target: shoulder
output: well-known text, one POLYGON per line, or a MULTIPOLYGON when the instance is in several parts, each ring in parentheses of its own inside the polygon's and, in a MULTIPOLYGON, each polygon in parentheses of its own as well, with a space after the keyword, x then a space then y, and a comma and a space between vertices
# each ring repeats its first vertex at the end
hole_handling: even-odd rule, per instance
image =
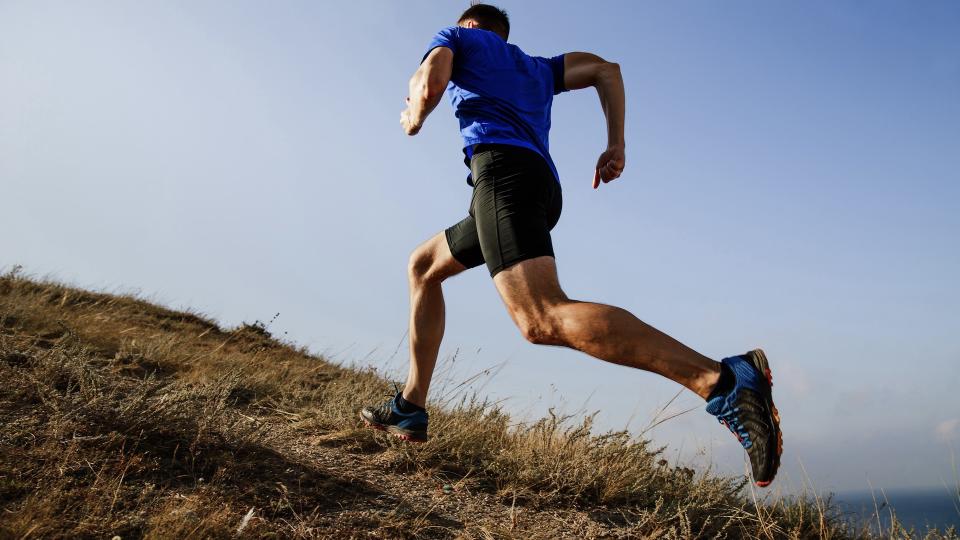
POLYGON ((450 48, 457 55, 471 56, 480 52, 487 54, 498 54, 503 55, 505 51, 516 47, 503 41, 498 35, 491 31, 454 26, 441 28, 432 39, 427 51, 438 46, 444 46, 450 48))
POLYGON ((459 35, 459 27, 454 26, 443 28, 434 34, 421 58, 421 65, 432 50, 438 47, 445 47, 451 49, 456 54, 460 52, 460 45, 461 41, 459 35))
POLYGON ((499 45, 507 45, 501 38, 494 33, 486 30, 468 28, 457 26, 449 26, 441 29, 435 33, 432 39, 432 43, 438 45, 444 45, 452 48, 456 53, 458 48, 462 47, 468 49, 480 47, 485 48, 490 48, 499 45))
POLYGON ((537 56, 531 57, 539 66, 545 76, 552 78, 553 88, 553 92, 555 95, 568 90, 565 85, 564 72, 565 74, 565 66, 564 62, 565 54, 561 54, 553 57, 545 57, 537 56))
POLYGON ((460 31, 462 28, 455 26, 451 26, 442 28, 433 35, 432 42, 438 42, 442 43, 447 42, 451 43, 460 41, 460 31))
POLYGON ((451 37, 459 35, 459 30, 462 30, 462 28, 457 26, 450 26, 439 29, 436 33, 436 35, 451 36, 451 37))
POLYGON ((533 60, 540 64, 548 67, 554 71, 558 69, 562 71, 564 66, 564 62, 565 54, 561 54, 552 57, 532 56, 533 60))

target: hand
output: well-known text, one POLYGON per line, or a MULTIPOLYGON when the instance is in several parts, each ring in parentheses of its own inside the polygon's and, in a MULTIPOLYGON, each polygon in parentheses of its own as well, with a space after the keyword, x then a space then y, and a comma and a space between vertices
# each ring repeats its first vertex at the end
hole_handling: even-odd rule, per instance
POLYGON ((606 183, 618 178, 621 174, 625 166, 625 159, 624 146, 620 145, 611 146, 600 155, 596 167, 593 182, 593 188, 597 189, 601 182, 606 183))
POLYGON ((406 134, 411 136, 416 135, 419 131, 421 127, 415 123, 412 117, 410 109, 407 109, 401 112, 400 123, 403 129, 406 134))
POLYGON ((419 131, 422 125, 418 125, 414 120, 410 107, 410 98, 406 97, 407 109, 401 112, 400 123, 405 133, 411 136, 416 135, 419 131))

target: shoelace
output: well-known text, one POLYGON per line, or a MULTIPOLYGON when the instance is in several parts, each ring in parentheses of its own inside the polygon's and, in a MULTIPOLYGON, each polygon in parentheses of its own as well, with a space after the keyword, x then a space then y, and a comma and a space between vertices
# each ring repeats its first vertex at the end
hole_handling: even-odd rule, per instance
POLYGON ((747 449, 751 447, 752 443, 749 438, 749 434, 741 423, 737 415, 740 411, 739 407, 733 407, 727 411, 717 415, 718 421, 729 429, 733 433, 744 448, 747 449))
POLYGON ((392 394, 384 394, 385 397, 389 398, 387 401, 376 407, 375 411, 381 414, 383 418, 388 418, 392 413, 393 409, 394 401, 396 394, 400 392, 399 385, 395 382, 393 382, 395 393, 391 395, 392 394))

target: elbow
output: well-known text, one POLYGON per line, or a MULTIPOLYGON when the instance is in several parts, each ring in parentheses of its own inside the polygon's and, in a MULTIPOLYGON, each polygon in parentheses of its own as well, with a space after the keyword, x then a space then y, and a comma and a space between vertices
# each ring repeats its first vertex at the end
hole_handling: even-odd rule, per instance
POLYGON ((446 85, 429 85, 424 88, 423 93, 424 98, 428 101, 433 102, 431 101, 439 100, 445 91, 446 85))
POLYGON ((615 62, 606 62, 598 68, 597 77, 598 81, 611 80, 617 80, 622 78, 619 64, 615 62))
POLYGON ((428 102, 432 102, 439 99, 446 90, 446 84, 441 81, 426 81, 417 86, 417 90, 422 99, 428 102))
POLYGON ((447 81, 440 78, 429 78, 423 87, 423 96, 429 101, 439 100, 446 90, 447 85, 447 81))

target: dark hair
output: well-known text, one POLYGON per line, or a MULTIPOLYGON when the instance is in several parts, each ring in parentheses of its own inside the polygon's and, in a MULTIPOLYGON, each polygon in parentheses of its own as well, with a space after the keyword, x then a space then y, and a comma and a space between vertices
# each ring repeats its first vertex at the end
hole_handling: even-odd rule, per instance
POLYGON ((478 3, 473 3, 460 17, 456 23, 460 24, 469 19, 475 21, 479 28, 497 33, 506 41, 509 35, 510 25, 508 15, 504 10, 488 4, 478 3))

